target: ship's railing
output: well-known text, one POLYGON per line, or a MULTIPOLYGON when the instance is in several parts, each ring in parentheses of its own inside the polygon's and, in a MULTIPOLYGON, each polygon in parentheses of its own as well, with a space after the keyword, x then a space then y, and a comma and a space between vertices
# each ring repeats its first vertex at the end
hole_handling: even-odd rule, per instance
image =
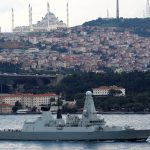
POLYGON ((12 129, 3 129, 5 130, 0 130, 0 132, 21 132, 21 130, 19 129, 14 129, 16 130, 12 129))
POLYGON ((58 126, 57 129, 58 130, 63 130, 63 127, 62 126, 58 126))

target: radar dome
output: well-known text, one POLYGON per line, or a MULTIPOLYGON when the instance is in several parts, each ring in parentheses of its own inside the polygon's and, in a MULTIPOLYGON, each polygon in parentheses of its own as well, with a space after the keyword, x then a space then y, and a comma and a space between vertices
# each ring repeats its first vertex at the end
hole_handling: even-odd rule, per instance
POLYGON ((92 92, 91 91, 87 91, 86 94, 86 96, 92 96, 92 92))

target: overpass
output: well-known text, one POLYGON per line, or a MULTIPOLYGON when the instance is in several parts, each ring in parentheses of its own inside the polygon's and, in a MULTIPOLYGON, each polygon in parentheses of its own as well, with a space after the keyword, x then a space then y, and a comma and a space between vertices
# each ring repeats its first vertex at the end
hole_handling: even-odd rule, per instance
POLYGON ((12 74, 6 73, 2 73, 4 74, 0 74, 0 84, 1 86, 2 82, 6 82, 4 80, 10 79, 14 80, 19 79, 17 80, 28 79, 36 79, 37 81, 41 81, 45 79, 50 81, 52 85, 57 85, 64 77, 64 76, 60 74, 51 75, 41 74, 43 75, 34 74, 36 75, 26 74, 22 74, 10 73, 12 74))
POLYGON ((0 74, 0 77, 3 78, 27 78, 31 79, 32 78, 37 79, 35 78, 40 79, 40 78, 43 79, 45 78, 46 79, 56 79, 59 75, 58 74, 54 75, 44 75, 46 74, 41 75, 35 74, 37 75, 23 74, 14 74, 16 73, 12 74, 4 73, 5 74, 0 74))

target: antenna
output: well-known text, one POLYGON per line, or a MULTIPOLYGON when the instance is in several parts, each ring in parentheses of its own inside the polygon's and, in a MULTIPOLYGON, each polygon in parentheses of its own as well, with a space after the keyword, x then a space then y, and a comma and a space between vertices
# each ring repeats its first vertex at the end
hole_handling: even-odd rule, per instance
POLYGON ((119 19, 120 18, 119 13, 119 0, 117 0, 116 9, 116 19, 119 19))
POLYGON ((62 119, 62 112, 60 108, 60 98, 61 96, 59 94, 58 99, 58 106, 57 115, 57 119, 62 119))

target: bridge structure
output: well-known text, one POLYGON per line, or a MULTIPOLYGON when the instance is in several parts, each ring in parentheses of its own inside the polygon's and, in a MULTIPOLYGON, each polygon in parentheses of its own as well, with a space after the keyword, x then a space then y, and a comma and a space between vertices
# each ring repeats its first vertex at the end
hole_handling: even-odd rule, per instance
POLYGON ((39 75, 35 74, 37 75, 23 74, 9 74, 3 73, 5 74, 0 74, 0 78, 17 78, 22 79, 20 78, 29 79, 33 79, 31 78, 36 79, 45 79, 43 78, 48 79, 56 79, 59 75, 58 74, 54 75, 39 75))
POLYGON ((0 74, 0 93, 3 93, 4 89, 3 86, 5 85, 9 85, 10 88, 12 88, 13 84, 16 83, 20 90, 20 85, 22 88, 22 85, 33 80, 35 80, 38 84, 39 85, 43 86, 44 84, 45 86, 45 82, 49 85, 55 86, 56 85, 63 79, 63 75, 57 74, 48 75, 44 74, 40 75, 36 74, 33 75, 29 74, 20 74, 12 73, 14 74, 3 73, 5 74, 0 74))

